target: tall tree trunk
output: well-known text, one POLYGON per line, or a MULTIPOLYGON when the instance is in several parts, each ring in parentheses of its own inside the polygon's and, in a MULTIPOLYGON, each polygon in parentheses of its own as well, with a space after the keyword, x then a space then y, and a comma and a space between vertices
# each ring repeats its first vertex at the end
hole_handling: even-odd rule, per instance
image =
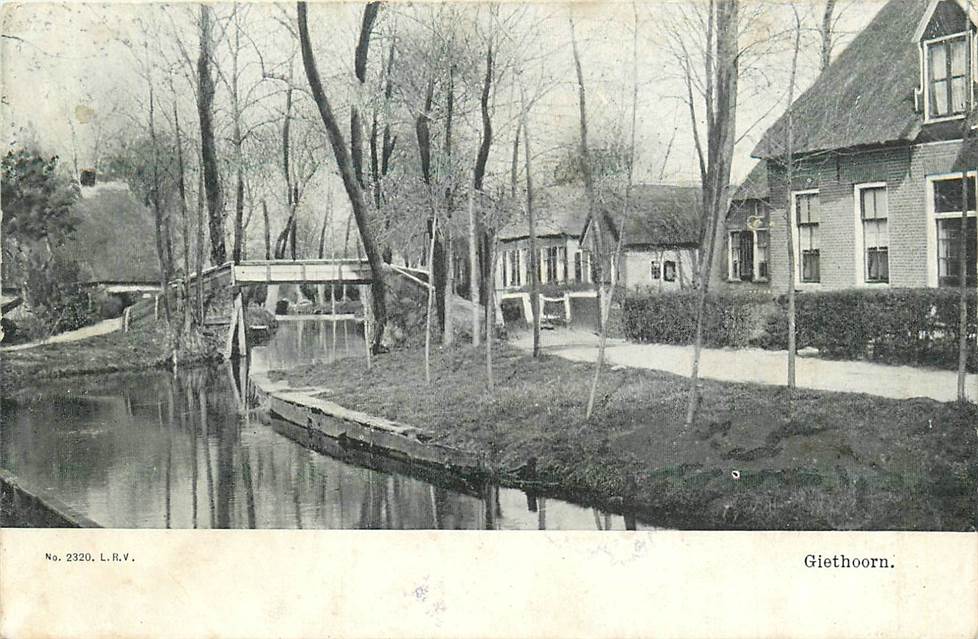
MULTIPOLYGON (((492 354, 495 322, 495 287, 494 282, 491 278, 487 289, 485 323, 485 340, 486 354, 487 388, 491 394, 494 390, 493 358, 492 354)), ((494 234, 487 244, 489 248, 486 255, 490 265, 490 273, 494 274, 498 259, 498 255, 496 235, 494 234)))
MULTIPOLYGON (((616 245, 611 257, 611 263, 617 266, 624 240, 633 182, 633 170, 635 155, 638 89, 637 69, 638 65, 638 6, 633 2, 634 19, 633 42, 633 87, 630 141, 628 152, 627 179, 616 245)), ((601 371, 604 364, 606 354, 608 319, 615 289, 615 283, 613 282, 604 302, 600 308, 601 326, 598 353, 586 408, 586 418, 590 419, 592 415, 601 371)), ((583 89, 583 78, 581 74, 579 81, 583 89)), ((583 107, 580 115, 584 117, 583 107)), ((585 123, 582 118, 582 128, 585 123)))
POLYGON ((533 205, 533 195, 531 157, 530 141, 528 129, 528 106, 525 94, 525 89, 521 84, 521 125, 523 132, 524 152, 526 171, 526 208, 529 236, 529 250, 530 286, 533 338, 532 354, 534 358, 539 357, 540 345, 540 317, 541 313, 539 289, 539 256, 537 250, 537 243, 533 205))
POLYGON ((477 252, 477 242, 474 197, 473 191, 469 191, 468 204, 469 258, 469 298, 472 305, 472 346, 477 347, 480 342, 479 317, 479 276, 477 252))
POLYGON ((236 263, 241 262, 244 240, 244 184, 242 148, 243 142, 241 128, 241 120, 242 116, 238 88, 238 53, 240 49, 240 25, 236 21, 235 40, 235 46, 232 52, 231 89, 232 115, 233 120, 232 137, 236 178, 235 199, 235 214, 232 259, 236 263))
POLYGON ((833 17, 836 0, 826 0, 823 12, 821 25, 819 29, 820 41, 820 70, 823 71, 828 67, 831 62, 831 58, 834 41, 834 24, 833 17))
MULTIPOLYGON (((390 124, 390 104, 393 93, 393 68, 395 49, 393 41, 389 48, 389 55, 383 70, 385 80, 384 99, 384 120, 383 135, 379 152, 377 147, 378 123, 378 115, 376 109, 374 113, 371 134, 371 164, 373 175, 373 182, 375 205, 379 213, 382 209, 383 199, 383 187, 382 183, 388 172, 390 159, 396 142, 396 136, 392 136, 390 124)), ((383 260, 389 264, 393 262, 393 252, 389 244, 385 244, 383 251, 383 260)), ((385 230, 389 230, 391 225, 390 217, 385 214, 384 218, 385 230)))
POLYGON ((234 242, 233 247, 233 260, 236 264, 243 259, 242 255, 244 242, 244 182, 242 170, 240 164, 236 170, 236 189, 235 212, 234 242))
MULTIPOLYGON (((429 266, 428 293, 426 303, 425 342, 425 377, 427 386, 431 384, 430 365, 431 331, 433 303, 434 301, 434 287, 431 278, 431 271, 429 266)), ((430 265, 434 259, 434 254, 437 232, 437 212, 435 208, 436 204, 432 203, 432 217, 430 233, 430 241, 428 253, 428 261, 430 265)))
POLYGON ((363 192, 356 178, 348 149, 342 135, 323 87, 312 50, 307 21, 307 8, 305 2, 298 2, 297 7, 300 45, 305 69, 311 92, 327 132, 344 185, 351 204, 372 276, 372 301, 375 325, 371 349, 379 353, 387 318, 386 305, 386 282, 383 262, 372 231, 369 224, 368 209, 363 192))
POLYGON ((445 248, 442 267, 445 274, 445 284, 443 297, 441 301, 444 307, 442 314, 444 318, 443 333, 443 343, 447 345, 453 343, 454 335, 452 312, 453 308, 452 301, 455 293, 454 288, 454 241, 451 221, 454 208, 454 187, 453 183, 452 142, 454 103, 454 64, 450 64, 449 69, 447 100, 447 110, 444 145, 447 184, 445 190, 445 248))
POLYGON ((271 260, 272 258, 270 223, 266 199, 263 198, 261 202, 262 208, 264 227, 265 257, 266 260, 271 260))
MULTIPOLYGON (((581 60, 577 42, 573 18, 569 17, 573 56, 578 86, 578 99, 580 130, 580 163, 584 179, 588 204, 587 227, 592 236, 595 249, 595 279, 594 284, 598 308, 598 331, 604 331, 604 320, 603 315, 605 291, 603 285, 603 262, 606 256, 603 245, 603 231, 601 221, 596 215, 596 207, 592 166, 588 141, 588 132, 586 112, 586 93, 581 60)), ((614 265, 608 263, 612 277, 615 272, 614 265)), ((612 280, 609 285, 615 286, 612 280)))
POLYGON ((184 292, 184 304, 185 324, 189 325, 189 321, 193 316, 191 309, 191 290, 190 275, 191 271, 190 258, 190 227, 186 196, 185 171, 185 165, 183 155, 183 143, 176 100, 172 103, 173 110, 177 159, 177 184, 180 201, 183 247, 184 292))
POLYGON ((360 113, 366 79, 366 70, 371 32, 380 8, 380 2, 369 2, 364 9, 359 37, 355 50, 354 63, 354 71, 358 82, 355 91, 355 95, 350 107, 351 113, 351 136, 350 140, 351 158, 353 169, 360 188, 366 189, 363 177, 363 126, 360 113))
POLYGON ((289 245, 289 241, 294 235, 294 227, 296 223, 297 207, 293 182, 291 159, 291 128, 293 97, 293 88, 290 84, 286 89, 285 96, 286 102, 282 128, 282 166, 285 183, 286 205, 288 213, 285 225, 276 240, 274 255, 275 260, 284 259, 289 245))
POLYGON ((215 89, 210 69, 212 37, 211 16, 212 9, 210 5, 200 4, 200 50, 197 64, 198 85, 197 102, 200 125, 202 159, 208 214, 211 245, 211 260, 214 265, 224 264, 226 260, 223 205, 213 125, 213 103, 215 89))
MULTIPOLYGON (((787 109, 786 174, 788 202, 786 209, 785 220, 787 232, 788 280, 788 323, 787 386, 790 392, 796 388, 797 332, 796 294, 795 285, 796 271, 794 246, 795 242, 794 231, 795 222, 792 218, 794 212, 792 189, 794 178, 794 141, 793 136, 794 110, 793 106, 798 58, 800 53, 801 23, 797 8, 793 6, 795 23, 795 31, 793 55, 790 76, 787 109)), ((829 0, 829 6, 835 0, 829 0)))
MULTIPOLYGON (((484 77, 480 105, 482 124, 482 135, 473 176, 473 186, 476 193, 482 194, 486 168, 493 138, 492 122, 489 109, 494 70, 493 47, 491 41, 487 48, 486 57, 486 73, 484 77)), ((492 277, 492 271, 488 254, 489 244, 489 237, 484 220, 476 220, 476 231, 478 238, 479 269, 478 273, 479 293, 478 299, 488 308, 488 289, 493 286, 492 277)))
POLYGON ((434 74, 428 79, 423 110, 417 117, 415 126, 418 143, 422 177, 429 194, 429 199, 432 209, 432 214, 427 224, 428 233, 433 233, 433 251, 427 256, 429 273, 434 290, 436 312, 438 316, 439 326, 444 326, 445 322, 444 314, 445 272, 443 267, 444 261, 444 250, 438 227, 434 224, 435 210, 431 169, 431 150, 430 117, 433 102, 434 88, 434 74))
POLYGON ((204 234, 205 224, 205 213, 204 209, 205 193, 203 171, 199 169, 197 173, 198 180, 197 189, 196 265, 196 272, 198 276, 196 291, 197 316, 200 325, 203 326, 206 318, 203 297, 202 275, 205 261, 205 238, 204 234))
MULTIPOLYGON (((966 379, 968 352, 968 291, 967 274, 968 258, 967 254, 969 195, 970 181, 966 167, 962 172, 962 205, 960 222, 961 226, 959 238, 959 289, 960 293, 959 302, 959 323, 958 327, 959 339, 957 379, 957 398, 959 402, 967 402, 966 379)), ((962 144, 967 146, 970 136, 970 126, 968 131, 962 144)))
POLYGON ((699 404, 699 367, 702 348, 705 305, 713 265, 717 231, 720 219, 729 203, 729 181, 736 127, 736 108, 737 104, 739 0, 711 0, 708 31, 706 99, 707 115, 707 159, 703 185, 706 240, 706 250, 700 265, 700 285, 689 398, 685 423, 687 428, 693 425, 699 404), (712 35, 715 28, 715 44, 712 35))
POLYGON ((167 292, 172 268, 172 254, 167 250, 173 248, 168 239, 169 230, 162 200, 162 182, 160 174, 160 157, 158 139, 155 127, 155 103, 152 79, 150 79, 149 96, 149 129, 153 152, 152 184, 151 201, 154 213, 157 251, 160 265, 160 274, 161 294, 163 299, 164 313, 167 323, 170 319, 170 312, 167 292))

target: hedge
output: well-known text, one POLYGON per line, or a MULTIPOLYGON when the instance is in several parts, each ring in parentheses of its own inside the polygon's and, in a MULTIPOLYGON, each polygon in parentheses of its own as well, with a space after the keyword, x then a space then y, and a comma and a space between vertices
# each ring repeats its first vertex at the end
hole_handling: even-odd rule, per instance
MULTIPOLYGON (((958 360, 959 310, 960 291, 953 289, 895 289, 877 290, 848 290, 824 292, 803 292, 796 295, 797 348, 815 347, 822 356, 843 359, 862 359, 891 364, 920 365, 956 369, 958 360)), ((782 296, 777 299, 779 311, 768 316, 766 330, 757 344, 765 348, 787 349, 787 297, 782 296)), ((975 312, 976 294, 974 290, 968 292, 969 371, 978 370, 978 355, 975 348, 976 318, 975 312)))
MULTIPOLYGON (((856 289, 822 292, 800 292, 796 294, 797 349, 816 348, 820 356, 837 359, 866 360, 898 365, 931 366, 955 370, 958 362, 958 335, 959 291, 955 289, 926 288, 914 289, 889 288, 876 290, 856 289)), ((771 350, 787 349, 787 297, 783 295, 774 300, 762 294, 710 293, 705 301, 704 344, 713 347, 735 347, 757 346, 771 350)), ((622 326, 626 337, 632 341, 648 343, 691 344, 694 339, 698 292, 690 290, 664 293, 632 292, 622 301, 622 326)), ((976 350, 976 291, 968 292, 969 372, 978 371, 978 354, 976 350)))
MULTIPOLYGON (((696 315, 699 293, 693 289, 667 292, 630 292, 622 301, 622 330, 629 340, 646 343, 689 344, 694 343, 696 327, 696 315)), ((715 347, 746 347, 764 330, 766 314, 772 310, 773 305, 770 296, 759 294, 748 294, 710 293, 706 297, 703 333, 705 345, 715 347)))

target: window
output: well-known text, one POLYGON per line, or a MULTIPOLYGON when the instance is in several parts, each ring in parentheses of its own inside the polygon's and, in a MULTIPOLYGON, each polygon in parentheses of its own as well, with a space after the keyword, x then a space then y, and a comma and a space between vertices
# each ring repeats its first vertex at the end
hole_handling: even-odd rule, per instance
MULTIPOLYGON (((938 218, 938 281, 940 286, 956 287, 960 285, 960 264, 961 218, 938 218)), ((966 255, 967 259, 966 274, 966 283, 972 287, 976 285, 976 254, 978 254, 978 229, 976 229, 976 219, 973 215, 967 221, 966 255)))
POLYGON ((803 283, 820 283, 820 248, 819 229, 820 219, 819 196, 817 192, 797 193, 794 197, 795 218, 798 234, 798 256, 800 263, 798 267, 799 280, 803 283))
POLYGON ((551 246, 540 250, 541 257, 540 262, 540 280, 542 283, 563 281, 564 270, 563 265, 565 250, 563 247, 551 246))
POLYGON ((766 229, 755 230, 751 228, 729 232, 728 281, 767 281, 769 276, 769 235, 766 229))
POLYGON ((730 233, 730 280, 754 281, 754 251, 755 247, 753 231, 745 230, 743 231, 735 231, 730 233))
POLYGON ((965 112, 969 96, 969 77, 968 34, 962 34, 927 43, 927 85, 929 97, 928 112, 929 118, 951 117, 965 112))
POLYGON ((661 265, 657 260, 652 260, 650 264, 650 277, 652 281, 659 281, 662 276, 661 269, 661 265))
POLYGON ((663 277, 664 281, 668 282, 672 282, 676 280, 676 275, 677 271, 676 262, 672 261, 665 261, 663 269, 663 277))
POLYGON ((886 186, 864 188, 859 191, 860 221, 861 219, 864 256, 864 281, 871 283, 885 283, 889 281, 888 260, 888 211, 886 186))
MULTIPOLYGON (((958 177, 933 181, 934 197, 934 209, 937 214, 947 213, 960 215, 963 206, 962 185, 962 180, 958 177)), ((968 191, 968 211, 975 212, 976 194, 976 186, 975 177, 971 176, 968 191)))
POLYGON ((763 281, 767 281, 769 277, 769 265, 770 253, 769 248, 770 244, 769 237, 769 232, 766 230, 757 230, 755 233, 755 247, 756 255, 755 264, 757 279, 763 281))
POLYGON ((590 251, 582 249, 578 249, 574 255, 574 277, 576 282, 581 283, 587 283, 591 282, 591 258, 590 251))
POLYGON ((522 284, 521 251, 519 249, 505 250, 501 255, 500 274, 503 287, 520 287, 522 284))
POLYGON ((518 287, 522 285, 522 274, 520 249, 508 251, 508 263, 510 274, 510 286, 518 287))
MULTIPOLYGON (((955 287, 960 285, 960 250, 962 223, 961 216, 964 203, 963 192, 963 182, 959 176, 933 181, 933 203, 936 226, 937 250, 937 286, 955 287)), ((964 228, 966 233, 966 283, 970 286, 975 286, 978 282, 976 275, 976 265, 978 253, 978 229, 976 229, 976 185, 975 176, 971 175, 968 181, 967 220, 964 228)))

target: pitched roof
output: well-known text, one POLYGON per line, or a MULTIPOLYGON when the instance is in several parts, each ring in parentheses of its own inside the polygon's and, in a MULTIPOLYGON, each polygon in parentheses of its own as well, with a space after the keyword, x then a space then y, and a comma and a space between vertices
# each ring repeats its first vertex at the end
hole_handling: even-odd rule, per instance
MULTIPOLYGON (((793 151, 797 153, 913 141, 921 129, 921 117, 914 109, 914 90, 919 84, 919 46, 912 36, 933 8, 930 0, 890 0, 877 14, 869 24, 794 103, 793 151)), ((776 157, 785 153, 787 116, 782 116, 764 135, 751 154, 760 158, 776 157)))
POLYGON ((64 244, 64 250, 82 265, 90 281, 107 282, 134 282, 145 283, 158 282, 160 277, 155 241, 155 227, 152 213, 135 199, 123 183, 104 183, 90 189, 83 189, 83 197, 76 203, 73 213, 79 222, 73 237, 64 244))
MULTIPOLYGON (((624 227, 624 246, 642 245, 661 246, 684 245, 695 245, 699 243, 699 228, 702 206, 702 192, 700 186, 686 186, 650 184, 634 186, 631 195, 630 211, 624 227)), ((610 199, 608 210, 615 219, 621 218, 621 194, 615 194, 610 199)))
POLYGON ((730 200, 737 201, 741 201, 753 199, 765 199, 769 197, 770 193, 768 183, 767 162, 762 160, 756 163, 743 181, 738 187, 730 200))
MULTIPOLYGON (((577 237, 583 232, 588 212, 587 198, 584 189, 577 186, 566 185, 541 189, 534 199, 534 212, 535 232, 538 237, 561 235, 577 237)), ((503 227, 498 234, 500 240, 524 238, 530 235, 524 211, 520 219, 515 220, 503 227)))
MULTIPOLYGON (((698 243, 701 202, 701 191, 699 186, 645 184, 633 186, 625 228, 625 245, 692 245, 698 243)), ((535 203, 537 237, 560 235, 580 238, 586 230, 588 204, 585 190, 579 186, 566 185, 542 190, 535 203)), ((606 229, 612 220, 619 220, 622 213, 623 186, 612 189, 601 189, 597 195, 606 229)), ((528 237, 527 225, 525 219, 507 225, 499 234, 501 241, 528 237)), ((617 237, 617 230, 612 234, 617 237)))

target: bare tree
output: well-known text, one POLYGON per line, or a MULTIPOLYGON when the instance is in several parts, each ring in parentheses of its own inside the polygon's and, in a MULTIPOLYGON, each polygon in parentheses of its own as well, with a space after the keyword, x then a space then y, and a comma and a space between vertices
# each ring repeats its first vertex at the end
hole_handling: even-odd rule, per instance
MULTIPOLYGON (((299 38, 303 62, 310 89, 326 130, 343 183, 352 207, 362 243, 371 271, 372 302, 375 327, 371 348, 375 353, 380 351, 386 320, 386 282, 382 258, 374 238, 374 233, 370 226, 369 211, 362 189, 356 175, 351 156, 321 81, 312 49, 307 20, 307 6, 305 2, 297 2, 299 38)), ((369 36, 359 38, 365 47, 369 40, 369 36)))
POLYGON ((533 195, 531 155, 528 121, 529 110, 530 106, 527 100, 525 88, 521 80, 520 87, 521 98, 520 103, 521 111, 520 116, 523 135, 526 176, 526 216, 529 234, 529 253, 530 287, 533 339, 532 354, 534 358, 539 357, 540 347, 540 321, 541 309, 539 289, 539 260, 533 204, 533 195))
MULTIPOLYGON (((787 316, 788 324, 787 385, 790 393, 796 386, 797 331, 796 326, 796 295, 795 288, 796 269, 795 260, 790 257, 794 252, 794 220, 791 219, 795 208, 792 201, 785 208, 785 217, 788 264, 788 303, 787 316)), ((798 62, 801 45, 802 26, 797 6, 792 5, 794 21, 794 42, 788 90, 786 113, 786 143, 785 152, 787 190, 790 198, 794 174, 794 130, 794 99, 798 62)), ((827 4, 832 5, 834 0, 829 0, 827 4)), ((825 52, 823 39, 823 53, 825 52)))
POLYGON ((211 258, 213 265, 223 264, 226 260, 226 252, 224 228, 223 199, 220 181, 213 121, 213 106, 215 87, 211 73, 212 55, 212 6, 202 3, 199 8, 200 16, 199 34, 200 38, 200 46, 197 64, 198 94, 198 112, 200 123, 201 149, 204 187, 206 196, 211 246, 211 258))
MULTIPOLYGON (((820 70, 824 71, 829 65, 831 61, 832 51, 835 41, 835 33, 833 16, 836 4, 836 0, 826 0, 823 11, 821 24, 819 28, 820 44, 820 70)), ((796 15, 797 21, 797 8, 794 8, 796 15)))
POLYGON ((731 164, 735 140, 739 59, 738 39, 740 0, 710 0, 708 7, 704 63, 704 80, 703 95, 706 118, 705 151, 696 126, 697 120, 693 105, 691 67, 687 56, 686 76, 695 144, 699 160, 702 189, 703 212, 702 239, 706 246, 700 267, 696 325, 688 407, 685 423, 687 427, 692 426, 699 403, 699 370, 703 339, 703 329, 705 305, 713 263, 718 225, 729 205, 731 164))
MULTIPOLYGON (((635 147, 638 97, 638 10, 635 1, 633 0, 634 27, 633 34, 632 85, 632 100, 630 141, 628 149, 627 178, 616 245, 611 257, 611 264, 618 264, 625 235, 633 182, 633 170, 635 158, 635 147)), ((607 341, 608 319, 615 289, 615 282, 611 282, 610 290, 603 296, 599 295, 600 335, 598 354, 589 394, 586 410, 586 418, 590 419, 593 413, 594 403, 601 370, 605 359, 607 341)), ((583 134, 584 128, 584 112, 582 104, 581 114, 583 134)), ((579 74, 579 82, 583 87, 583 77, 579 74)))
MULTIPOLYGON (((959 237, 959 295, 958 352, 957 383, 957 401, 962 402, 967 402, 966 377, 968 354, 968 319, 967 315, 968 305, 968 261, 967 254, 968 244, 967 240, 968 236, 967 226, 969 206, 969 191, 972 181, 965 166, 961 172, 962 194, 962 200, 959 237)), ((971 127, 966 125, 962 148, 967 148, 971 134, 971 127)))
MULTIPOLYGON (((588 202, 587 228, 592 237, 595 250, 594 284, 599 310, 598 316, 599 330, 604 331, 603 302, 603 261, 605 257, 603 242, 603 234, 602 221, 596 217, 597 211, 592 160, 588 140, 588 131, 586 111, 586 92, 582 65, 574 25, 573 16, 568 16, 578 88, 579 121, 580 125, 579 160, 588 202)), ((615 269, 613 265, 609 265, 613 274, 615 269)))

